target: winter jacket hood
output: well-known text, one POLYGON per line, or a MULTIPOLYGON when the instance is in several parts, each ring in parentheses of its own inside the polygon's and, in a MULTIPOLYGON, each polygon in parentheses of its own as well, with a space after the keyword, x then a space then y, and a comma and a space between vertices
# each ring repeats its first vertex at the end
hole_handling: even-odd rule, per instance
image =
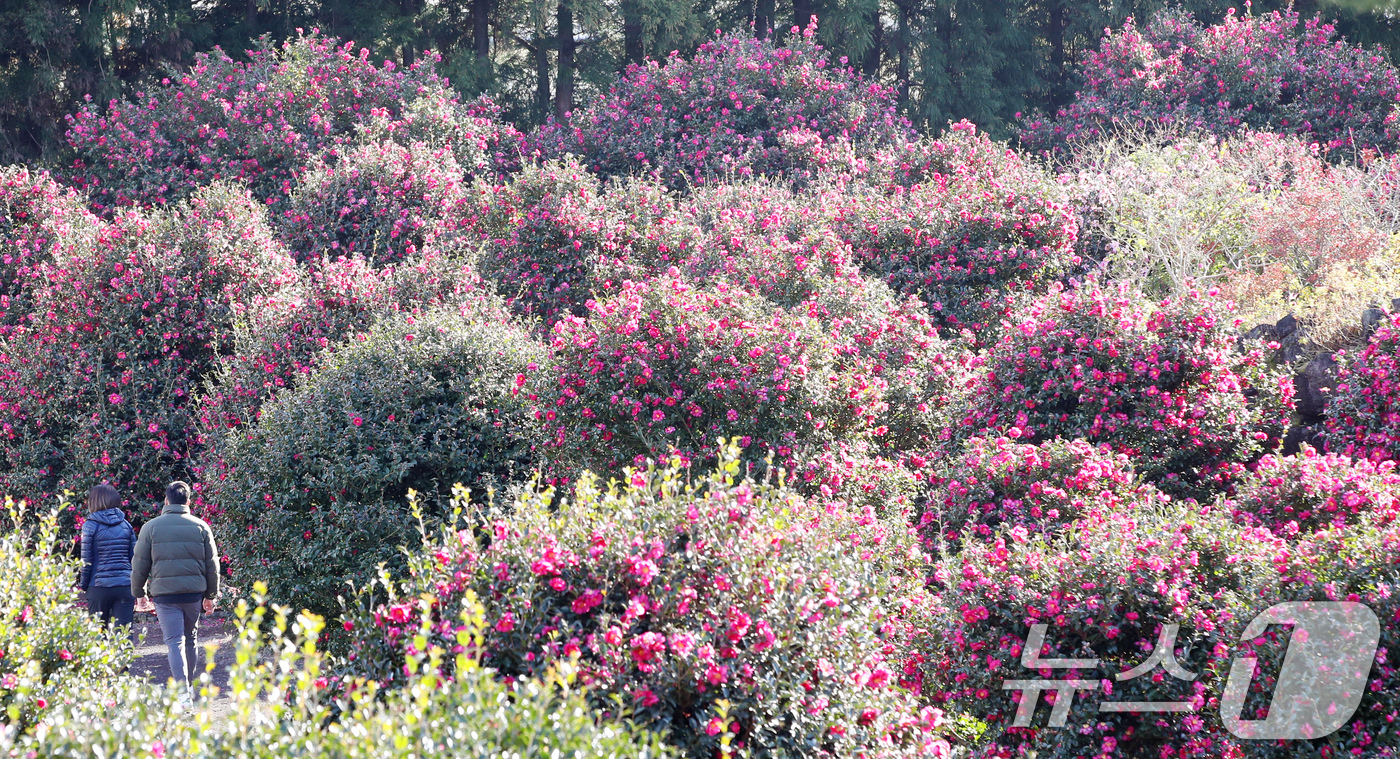
POLYGON ((103 525, 110 526, 115 526, 127 521, 123 512, 118 508, 108 508, 88 515, 87 520, 96 522, 103 525))

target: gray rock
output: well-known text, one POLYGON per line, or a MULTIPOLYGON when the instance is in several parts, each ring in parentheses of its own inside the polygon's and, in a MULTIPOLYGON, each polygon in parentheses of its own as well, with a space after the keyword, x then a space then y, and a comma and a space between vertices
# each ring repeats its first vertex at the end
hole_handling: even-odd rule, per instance
POLYGON ((1300 450, 1300 444, 1306 443, 1316 450, 1323 451, 1324 445, 1320 432, 1320 425, 1303 424, 1291 426, 1283 437, 1281 455, 1296 455, 1300 450))
POLYGON ((1370 338, 1375 332, 1381 322, 1386 319, 1386 313, 1378 307, 1371 307, 1363 311, 1361 319, 1362 327, 1362 338, 1369 341, 1370 338))
POLYGON ((1298 324, 1296 319, 1293 314, 1289 314, 1279 320, 1275 325, 1276 334, 1280 339, 1285 338, 1294 333, 1297 329, 1298 324))
POLYGON ((1279 340, 1281 346, 1275 354, 1275 363, 1286 366, 1294 363, 1308 351, 1308 341, 1301 331, 1295 329, 1288 334, 1283 336, 1279 340))
POLYGON ((1338 363, 1332 354, 1317 355, 1304 369, 1294 377, 1295 397, 1298 412, 1306 423, 1314 423, 1321 420, 1325 415, 1326 406, 1337 381, 1338 363))
POLYGON ((1391 314, 1400 313, 1400 298, 1394 298, 1391 302, 1391 314))
POLYGON ((1244 339, 1249 340, 1260 340, 1266 342, 1277 339, 1278 335, 1277 331, 1274 325, 1270 324, 1259 324, 1247 331, 1244 335, 1244 339))
POLYGON ((1260 324, 1252 328, 1237 338, 1237 350, 1242 353, 1246 352, 1256 343, 1265 344, 1276 339, 1276 332, 1272 324, 1260 324))

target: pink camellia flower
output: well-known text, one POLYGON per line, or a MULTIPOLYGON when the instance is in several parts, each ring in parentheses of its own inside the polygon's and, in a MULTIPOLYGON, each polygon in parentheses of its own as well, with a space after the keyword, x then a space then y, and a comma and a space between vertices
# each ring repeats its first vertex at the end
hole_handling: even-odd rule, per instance
POLYGON ((603 602, 603 595, 599 590, 593 589, 588 589, 575 598, 571 605, 571 610, 576 614, 582 615, 587 613, 599 605, 603 602))
POLYGON ((718 735, 726 729, 726 723, 718 717, 713 717, 707 724, 705 730, 706 734, 712 736, 718 735))
POLYGON ((514 615, 510 612, 504 612, 495 625, 495 630, 502 633, 510 633, 515 627, 515 620, 514 615))

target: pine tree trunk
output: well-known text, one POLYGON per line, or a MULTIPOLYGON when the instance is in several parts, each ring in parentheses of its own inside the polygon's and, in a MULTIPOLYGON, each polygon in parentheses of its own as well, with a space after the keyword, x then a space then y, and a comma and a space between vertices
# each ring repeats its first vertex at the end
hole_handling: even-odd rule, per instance
POLYGON ((870 25, 871 31, 870 47, 866 51, 862 67, 862 73, 869 78, 875 77, 879 71, 883 45, 883 28, 880 20, 878 8, 866 15, 866 23, 870 25))
POLYGON ((488 20, 489 8, 489 0, 472 0, 471 7, 473 31, 473 46, 476 62, 480 65, 485 65, 489 58, 490 52, 490 45, 488 20))
POLYGON ((1051 49, 1051 66, 1054 83, 1052 87, 1052 99, 1058 106, 1060 102, 1067 77, 1065 69, 1065 42, 1064 35, 1066 24, 1065 4, 1064 0, 1051 0, 1050 10, 1047 34, 1051 49))
POLYGON ((910 72, 909 49, 909 22, 910 12, 907 4, 908 0, 898 0, 898 38, 897 42, 898 68, 897 74, 898 82, 898 101, 901 108, 907 108, 908 104, 910 88, 909 82, 910 72))
POLYGON ((814 5, 812 0, 793 0, 794 20, 794 25, 798 28, 800 33, 806 29, 811 21, 811 17, 814 12, 814 5))
POLYGON ((576 42, 574 36, 573 11, 569 1, 565 0, 557 4, 558 68, 556 80, 555 119, 562 123, 567 121, 569 113, 573 110, 573 94, 576 42))
POLYGON ((635 0, 625 0, 623 8, 624 64, 641 64, 644 60, 643 33, 641 13, 635 0))
POLYGON ((754 30, 755 37, 759 39, 771 39, 773 35, 776 12, 776 0, 757 0, 756 4, 754 30))
MULTIPOLYGON (((416 58, 415 53, 415 49, 412 40, 404 40, 402 47, 402 63, 405 68, 410 67, 414 64, 416 58)), ((400 7, 401 16, 407 18, 413 18, 417 16, 415 0, 401 0, 400 7)))
POLYGON ((550 77, 548 53, 548 45, 542 23, 536 29, 533 52, 535 61, 536 77, 536 87, 534 109, 534 115, 537 123, 543 123, 548 113, 551 98, 550 91, 550 77))

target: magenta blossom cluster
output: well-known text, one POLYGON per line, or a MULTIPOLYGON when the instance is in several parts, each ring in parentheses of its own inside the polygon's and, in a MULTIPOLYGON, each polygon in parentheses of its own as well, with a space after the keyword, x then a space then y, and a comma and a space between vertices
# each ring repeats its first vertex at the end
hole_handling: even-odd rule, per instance
POLYGON ((554 367, 531 387, 539 400, 537 418, 546 431, 547 443, 581 466, 606 471, 625 465, 643 465, 647 457, 664 458, 672 447, 688 459, 713 459, 723 439, 738 436, 753 461, 773 455, 777 463, 791 467, 804 449, 860 435, 872 403, 878 400, 869 384, 843 374, 834 344, 817 318, 771 309, 762 299, 742 289, 720 284, 710 291, 690 284, 673 275, 647 283, 625 282, 618 297, 589 302, 589 316, 567 318, 555 324, 552 337, 554 367))
POLYGON ((968 542, 961 552, 938 563, 932 572, 941 594, 936 628, 942 631, 933 661, 947 700, 988 723, 985 745, 997 755, 1013 756, 1030 749, 1045 757, 1116 757, 1137 747, 1164 756, 1240 756, 1238 742, 1204 712, 1217 705, 1230 650, 1243 624, 1269 604, 1260 602, 1261 579, 1274 579, 1267 557, 1271 546, 1223 520, 1179 504, 1153 504, 1149 498, 1117 509, 1093 507, 1059 534, 1036 536, 1015 528, 988 542, 968 542), (1046 703, 1059 700, 1054 694, 1039 694, 1040 707, 1029 728, 1012 724, 1021 700, 1032 696, 1028 691, 1003 689, 1003 680, 1068 679, 1086 680, 1091 687, 1074 695, 1066 728, 1046 727, 1046 703), (1197 676, 1189 680, 1174 678, 1160 666, 1137 678, 1116 679, 1147 659, 1160 643, 1164 624, 1181 625, 1171 652, 1180 668, 1197 676), (1185 702, 1194 714, 1099 713, 1099 703, 1124 701, 1185 702), (1088 660, 1078 668, 1022 667, 1031 625, 1048 625, 1038 658, 1088 660))
POLYGON ((1091 511, 1116 512, 1140 505, 1165 502, 1168 498, 1140 482, 1127 455, 1112 453, 1107 446, 1096 447, 1081 440, 1050 440, 1037 445, 1016 442, 1007 437, 969 439, 960 455, 934 462, 925 480, 932 486, 919 523, 931 551, 956 547, 969 540, 988 542, 1011 533, 1022 540, 1035 533, 1054 533, 1091 511))
POLYGON ((1074 288, 1052 283, 1047 294, 1010 316, 999 340, 990 347, 963 424, 968 429, 995 429, 1010 437, 1036 442, 1058 437, 1108 443, 1115 452, 1127 454, 1146 480, 1171 493, 1205 498, 1223 488, 1253 458, 1277 443, 1292 411, 1292 379, 1269 366, 1261 350, 1237 351, 1230 306, 1210 292, 1190 291, 1184 296, 1155 304, 1092 280, 1074 288))
POLYGON ((1157 13, 1144 28, 1129 19, 1122 30, 1108 31, 1101 47, 1082 66, 1083 84, 1074 102, 1051 118, 1029 119, 1022 135, 1023 144, 1038 150, 1059 150, 1068 143, 1102 137, 1121 127, 1151 131, 1178 126, 1224 136, 1249 128, 1296 134, 1340 155, 1363 151, 1393 152, 1400 136, 1395 106, 1400 97, 1400 76, 1383 52, 1336 39, 1336 28, 1317 19, 1304 21, 1292 10, 1240 16, 1231 8, 1220 23, 1206 27, 1182 12, 1157 13))
POLYGON ((1329 450, 1344 452, 1351 456, 1382 460, 1400 459, 1400 314, 1391 314, 1375 333, 1366 347, 1349 364, 1344 356, 1340 379, 1328 407, 1323 434, 1329 450))
POLYGON ((950 755, 942 711, 919 703, 920 670, 914 644, 925 634, 922 619, 928 604, 919 549, 904 525, 884 523, 870 511, 801 497, 788 488, 736 476, 736 450, 721 456, 720 469, 686 482, 683 468, 629 472, 612 488, 585 477, 568 498, 552 504, 545 494, 529 493, 484 527, 490 542, 474 539, 471 532, 450 533, 420 554, 412 579, 350 620, 357 663, 385 683, 402 681, 404 653, 439 640, 453 648, 461 596, 470 589, 486 608, 485 662, 507 677, 528 676, 576 656, 579 680, 604 709, 618 697, 636 721, 666 729, 667 740, 697 756, 716 752, 725 732, 736 749, 794 756, 859 755, 877 757, 950 755), (433 613, 426 631, 417 622, 425 602, 433 613))
POLYGON ((451 233, 465 218, 468 196, 463 186, 464 172, 449 149, 432 150, 420 142, 404 147, 392 142, 374 142, 354 148, 332 161, 324 159, 308 169, 286 203, 277 224, 281 237, 299 261, 319 257, 361 256, 377 266, 400 261, 421 251, 431 237, 451 233))
POLYGON ((273 205, 289 197, 301 174, 321 158, 348 151, 365 133, 451 145, 460 161, 473 170, 518 159, 518 135, 495 119, 496 109, 488 102, 462 106, 445 80, 434 73, 435 58, 429 54, 404 71, 389 61, 377 66, 369 60, 369 50, 314 32, 287 40, 279 49, 262 40, 245 61, 237 61, 220 51, 198 55, 192 70, 165 79, 150 92, 138 93, 133 102, 88 103, 69 119, 67 139, 75 157, 70 172, 74 184, 90 193, 95 209, 167 205, 188 196, 196 188, 222 179, 246 182, 257 199, 273 205))
POLYGON ((172 476, 188 476, 197 445, 193 409, 204 381, 214 372, 218 355, 232 348, 235 321, 257 300, 275 298, 298 279, 296 265, 268 235, 258 204, 241 191, 215 186, 166 211, 153 214, 126 211, 109 224, 100 222, 62 257, 38 263, 19 300, 30 309, 9 330, 0 360, 0 425, 5 463, 0 469, 0 490, 40 501, 67 488, 80 492, 97 482, 108 481, 132 499, 135 516, 151 512, 172 476))
POLYGON ((650 263, 667 255, 667 241, 686 237, 671 231, 677 222, 674 202, 662 187, 648 182, 613 183, 606 187, 571 158, 524 166, 509 182, 490 189, 477 188, 474 203, 478 206, 469 225, 483 243, 476 266, 523 317, 537 319, 545 329, 563 316, 583 314, 586 300, 616 289, 622 279, 612 275, 651 272, 650 263))
POLYGON ((43 265, 66 253, 72 246, 84 244, 98 226, 95 218, 87 211, 82 197, 57 182, 48 173, 36 173, 22 167, 0 169, 0 336, 6 335, 5 327, 29 314, 30 306, 20 300, 37 286, 43 265))
POLYGON ((653 173, 673 189, 709 183, 729 177, 774 176, 801 182, 813 179, 827 169, 848 172, 879 150, 908 142, 914 134, 907 121, 896 114, 893 90, 863 80, 847 69, 833 66, 814 40, 815 25, 802 32, 789 35, 782 46, 740 34, 725 35, 701 45, 689 61, 673 53, 669 59, 630 66, 601 101, 574 114, 566 123, 550 122, 530 136, 527 147, 546 157, 575 153, 589 170, 601 176, 653 173))
POLYGON ((965 121, 955 125, 945 137, 916 144, 903 155, 894 182, 879 190, 853 191, 848 201, 834 208, 836 229, 866 271, 882 278, 899 292, 918 295, 942 324, 954 329, 969 328, 983 334, 1006 314, 1015 295, 1036 291, 1079 262, 1073 251, 1079 229, 1061 191, 1041 169, 976 132, 975 127, 965 121))
POLYGON ((1393 521, 1400 511, 1400 475, 1395 472, 1394 461, 1374 463, 1333 453, 1321 453, 1305 444, 1297 455, 1284 457, 1265 455, 1250 472, 1241 478, 1227 503, 1236 519, 1244 524, 1268 527, 1276 534, 1291 538, 1329 527, 1345 527, 1363 515, 1372 522, 1383 524, 1393 521))
POLYGON ((863 491, 861 475, 909 479, 893 466, 908 450, 936 448, 947 429, 943 416, 959 396, 964 360, 962 351, 941 341, 924 314, 855 281, 850 292, 824 292, 790 309, 776 307, 760 296, 722 281, 702 286, 687 282, 673 266, 669 274, 647 283, 623 282, 619 295, 590 303, 588 315, 558 321, 552 335, 552 367, 542 367, 531 383, 544 440, 559 464, 605 471, 677 453, 690 462, 713 462, 721 439, 738 438, 749 463, 760 466, 775 465, 795 473, 815 491, 833 492, 847 486, 863 491), (855 478, 842 473, 851 461, 863 461, 855 478))

